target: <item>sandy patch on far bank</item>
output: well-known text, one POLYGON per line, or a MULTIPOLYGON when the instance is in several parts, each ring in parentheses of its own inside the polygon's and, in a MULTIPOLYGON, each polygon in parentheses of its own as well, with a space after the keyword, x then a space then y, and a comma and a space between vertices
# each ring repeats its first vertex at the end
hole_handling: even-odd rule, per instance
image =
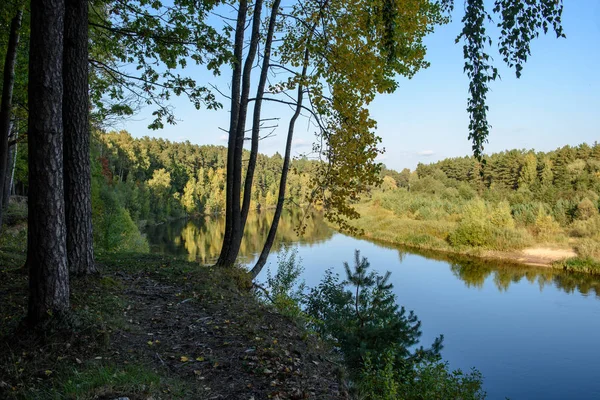
POLYGON ((545 247, 533 247, 519 251, 504 253, 506 252, 491 252, 489 256, 508 259, 527 265, 548 267, 554 262, 578 256, 573 249, 561 249, 545 247))
POLYGON ((537 248, 529 248, 522 251, 527 257, 539 258, 547 260, 554 261, 562 260, 568 258, 574 257, 577 255, 573 249, 559 249, 545 248, 539 247, 537 248))

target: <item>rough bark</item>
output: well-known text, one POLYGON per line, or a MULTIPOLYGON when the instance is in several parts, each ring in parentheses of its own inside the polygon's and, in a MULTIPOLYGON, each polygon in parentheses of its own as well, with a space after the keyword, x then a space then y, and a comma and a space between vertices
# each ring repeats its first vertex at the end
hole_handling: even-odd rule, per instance
POLYGON ((252 187, 258 152, 262 105, 265 87, 270 64, 272 44, 275 26, 279 12, 280 0, 275 0, 272 5, 265 43, 263 58, 253 111, 253 118, 251 144, 250 154, 249 158, 244 187, 243 199, 241 215, 241 222, 243 228, 245 225, 250 207, 252 187))
POLYGON ((245 59, 242 77, 242 87, 239 104, 238 120, 236 125, 233 170, 232 202, 231 211, 233 216, 231 230, 231 237, 227 255, 224 259, 224 265, 229 266, 234 264, 238 256, 244 229, 242 222, 241 213, 242 163, 246 120, 249 101, 251 74, 260 38, 261 13, 262 7, 262 0, 256 0, 254 7, 252 29, 250 39, 250 45, 245 59))
POLYGON ((274 242, 285 200, 287 178, 290 164, 292 143, 295 125, 297 119, 301 113, 304 94, 304 87, 302 83, 302 79, 306 77, 308 65, 309 52, 308 45, 304 55, 304 62, 301 76, 301 80, 298 86, 295 112, 289 122, 285 153, 283 163, 277 202, 275 211, 271 225, 264 245, 260 255, 255 265, 250 272, 252 279, 256 278, 266 264, 267 258, 274 242))
POLYGON ((97 272, 94 262, 93 247, 91 189, 90 144, 88 78, 88 0, 65 0, 64 52, 63 57, 63 92, 64 160, 64 179, 67 237, 67 258, 70 272, 77 275, 84 275, 97 272))
POLYGON ((242 67, 243 50, 244 44, 244 29, 246 20, 247 6, 247 0, 242 0, 239 2, 234 44, 234 63, 232 75, 230 123, 229 132, 227 161, 226 174, 226 207, 225 214, 226 218, 224 238, 219 258, 216 264, 218 266, 227 266, 230 253, 230 249, 233 227, 235 220, 239 220, 239 213, 237 216, 233 211, 234 185, 234 172, 237 126, 239 113, 242 67))
POLYGON ((0 109, 0 188, 2 191, 0 194, 0 229, 3 221, 3 212, 7 203, 4 198, 4 192, 5 182, 7 179, 9 143, 8 143, 11 127, 12 100, 15 76, 15 70, 17 51, 19 40, 19 35, 23 11, 18 9, 16 16, 12 18, 4 67, 3 88, 0 109))
POLYGON ((62 78, 64 15, 64 0, 31 0, 31 28, 28 95, 29 101, 28 147, 29 151, 28 247, 27 256, 29 272, 29 287, 28 322, 33 326, 38 326, 51 317, 59 317, 69 310, 69 279, 66 252, 66 235, 63 178, 63 141, 62 108, 63 82, 62 78))

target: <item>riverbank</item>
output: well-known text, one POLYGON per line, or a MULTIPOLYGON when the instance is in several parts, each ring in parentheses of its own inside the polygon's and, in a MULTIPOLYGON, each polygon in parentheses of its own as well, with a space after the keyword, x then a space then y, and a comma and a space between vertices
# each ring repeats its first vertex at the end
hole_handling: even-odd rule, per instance
POLYGON ((21 329, 19 324, 26 310, 27 294, 27 273, 21 268, 26 257, 21 248, 3 246, 0 250, 0 298, 2 323, 0 332, 0 399, 61 399, 65 398, 90 399, 188 399, 347 398, 340 379, 344 372, 331 360, 336 359, 318 339, 298 327, 296 323, 262 304, 250 293, 247 275, 241 271, 199 268, 197 264, 169 256, 141 254, 119 254, 98 257, 101 275, 71 281, 72 319, 67 330, 55 329, 42 338, 21 329))
POLYGON ((495 250, 478 247, 460 246, 454 246, 449 243, 448 236, 457 226, 457 222, 443 221, 416 220, 397 217, 393 212, 371 202, 355 205, 361 216, 358 220, 349 221, 350 225, 362 232, 355 236, 387 243, 405 246, 409 248, 447 253, 487 259, 499 260, 521 265, 558 269, 581 272, 600 274, 600 261, 579 257, 572 245, 569 241, 532 243, 522 249, 510 250, 495 250))

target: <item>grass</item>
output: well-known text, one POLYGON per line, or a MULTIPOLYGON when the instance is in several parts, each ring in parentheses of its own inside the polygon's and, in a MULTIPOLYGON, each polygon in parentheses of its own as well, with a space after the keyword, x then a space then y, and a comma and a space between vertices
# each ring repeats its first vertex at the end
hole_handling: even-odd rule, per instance
POLYGON ((450 232, 457 226, 456 222, 442 221, 416 220, 404 218, 399 218, 391 211, 372 203, 363 203, 356 206, 357 211, 362 215, 358 220, 350 221, 351 225, 362 231, 365 237, 385 242, 417 247, 424 249, 447 251, 452 251, 451 246, 446 240, 450 232))
POLYGON ((568 272, 578 272, 592 274, 600 274, 600 261, 593 259, 589 257, 583 257, 580 256, 572 258, 566 260, 555 263, 553 266, 557 268, 561 268, 568 272))
POLYGON ((18 397, 34 400, 61 400, 66 399, 89 400, 105 398, 115 399, 121 397, 152 399, 185 399, 186 391, 182 382, 175 379, 165 378, 145 365, 139 364, 133 364, 121 366, 101 361, 95 361, 80 366, 63 368, 56 372, 48 370, 44 372, 51 381, 51 386, 41 387, 30 387, 23 390, 18 397))

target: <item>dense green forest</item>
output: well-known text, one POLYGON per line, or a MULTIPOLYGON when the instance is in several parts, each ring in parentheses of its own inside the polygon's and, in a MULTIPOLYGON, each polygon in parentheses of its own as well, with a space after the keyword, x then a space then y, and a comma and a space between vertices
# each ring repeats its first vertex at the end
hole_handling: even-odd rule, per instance
MULTIPOLYGON (((157 138, 144 137, 136 140, 127 131, 107 132, 95 131, 92 142, 92 200, 94 229, 94 244, 99 251, 147 251, 147 245, 137 226, 163 222, 171 219, 197 215, 223 213, 225 206, 225 179, 227 148, 223 146, 199 146, 187 142, 179 143, 157 138)), ((253 184, 251 208, 257 210, 272 208, 276 205, 283 159, 277 152, 274 156, 259 155, 253 184)), ((309 177, 315 164, 304 158, 293 161, 287 184, 289 205, 306 205, 311 198, 309 177)), ((26 194, 28 189, 27 170, 27 152, 20 150, 17 156, 15 179, 16 194, 26 194)), ((222 238, 215 238, 213 246, 219 248, 222 238)), ((14 214, 19 212, 13 208, 23 207, 23 205, 12 205, 14 214)))
MULTIPOLYGON (((474 248, 497 250, 516 250, 538 243, 575 248, 582 257, 598 258, 600 223, 600 143, 563 147, 547 153, 522 150, 512 150, 485 156, 485 164, 472 157, 452 158, 429 164, 419 164, 415 171, 405 170, 398 172, 384 167, 381 172, 381 185, 374 185, 356 206, 363 215, 354 225, 371 231, 375 226, 362 222, 374 215, 374 206, 393 212, 400 223, 406 224, 393 235, 407 234, 401 238, 382 235, 377 238, 423 247, 464 251, 474 248)), ((136 139, 126 132, 106 132, 97 131, 93 141, 93 204, 96 247, 102 250, 146 250, 147 246, 137 227, 187 216, 217 214, 224 212, 226 147, 220 146, 202 146, 146 137, 136 139)), ((283 161, 279 154, 268 156, 259 154, 253 187, 251 209, 257 210, 273 208, 276 204, 280 173, 283 161)), ((294 160, 288 182, 287 207, 293 209, 311 202, 310 179, 317 162, 303 158, 294 160)), ((26 191, 27 182, 18 166, 25 165, 23 152, 18 156, 16 187, 26 191)), ((213 258, 222 238, 213 239, 213 258)))
POLYGON ((380 239, 424 248, 473 253, 482 249, 502 251, 520 249, 537 244, 565 247, 574 247, 580 257, 587 260, 588 267, 597 266, 600 258, 600 144, 567 146, 546 153, 523 150, 513 150, 492 154, 484 158, 484 164, 473 157, 452 158, 429 164, 419 164, 415 171, 404 170, 400 172, 384 169, 382 185, 357 207, 363 216, 353 226, 364 229, 367 235, 380 239), (395 216, 390 224, 387 211, 395 216))
MULTIPOLYGON (((113 229, 114 224, 121 224, 125 221, 157 223, 190 215, 217 214, 224 212, 225 204, 225 168, 227 149, 222 146, 200 146, 189 143, 173 143, 166 140, 146 137, 136 140, 124 131, 97 134, 95 139, 92 201, 96 226, 100 227, 96 234, 97 244, 104 250, 114 250, 116 246, 128 246, 122 239, 123 235, 113 229), (107 209, 118 215, 109 216, 107 209), (112 238, 118 238, 115 244, 111 243, 112 238)), ((278 153, 271 157, 259 155, 253 184, 251 208, 255 210, 275 207, 279 182, 278 177, 281 171, 283 160, 278 153)), ((307 202, 310 196, 309 187, 310 162, 302 159, 294 161, 288 184, 289 201, 299 205, 307 202)), ((221 241, 217 240, 213 245, 218 247, 221 241)))
MULTIPOLYGON (((193 214, 216 214, 224 211, 225 192, 225 176, 227 149, 223 146, 198 146, 187 142, 179 143, 157 138, 144 137, 140 139, 134 139, 126 132, 98 133, 95 150, 105 181, 112 187, 135 220, 151 220, 157 222, 163 221, 167 218, 193 214)), ((253 183, 251 209, 257 209, 274 207, 276 199, 283 160, 277 153, 270 157, 260 154, 257 159, 256 178, 253 183)), ((311 163, 305 159, 294 160, 288 183, 289 191, 289 200, 297 204, 304 204, 310 196, 308 178, 310 174, 311 163)))

